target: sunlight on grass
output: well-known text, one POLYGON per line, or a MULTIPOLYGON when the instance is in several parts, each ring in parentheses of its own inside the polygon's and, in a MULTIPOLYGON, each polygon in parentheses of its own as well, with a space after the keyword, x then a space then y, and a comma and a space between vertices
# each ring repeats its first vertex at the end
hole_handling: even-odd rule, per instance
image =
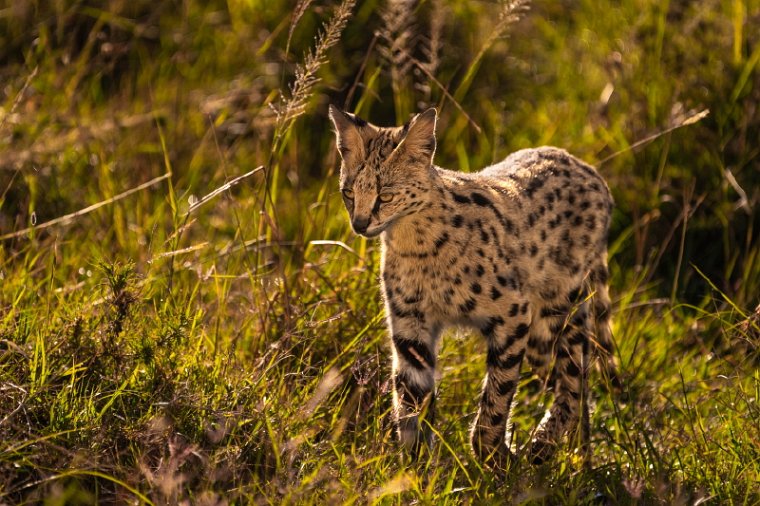
MULTIPOLYGON (((0 17, 3 88, 0 92, 0 462, 0 503, 19 504, 271 504, 756 504, 760 502, 760 352, 760 247, 757 240, 760 41, 755 28, 760 2, 508 2, 404 1, 184 2, 179 10, 161 2, 77 2, 14 2, 0 17), (389 352, 378 285, 379 244, 352 236, 338 189, 336 156, 326 110, 330 102, 357 111, 377 124, 392 125, 431 105, 439 110, 437 164, 472 172, 516 150, 542 143, 558 145, 599 166, 617 199, 609 244, 616 352, 625 384, 618 393, 599 372, 592 373, 592 455, 587 465, 569 442, 551 462, 536 467, 519 458, 504 477, 482 468, 467 446, 485 362, 485 345, 474 337, 451 333, 442 344, 434 445, 415 463, 395 443, 390 413, 389 352)), ((550 398, 536 377, 522 379, 515 412, 514 447, 524 445, 550 398)))

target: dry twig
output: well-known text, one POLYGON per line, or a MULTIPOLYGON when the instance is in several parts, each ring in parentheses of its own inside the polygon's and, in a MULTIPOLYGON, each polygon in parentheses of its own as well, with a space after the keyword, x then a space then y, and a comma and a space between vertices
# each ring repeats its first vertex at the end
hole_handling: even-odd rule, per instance
POLYGON ((44 223, 0 236, 0 241, 21 237, 34 230, 42 230, 60 224, 66 225, 76 218, 90 213, 100 208, 123 199, 133 194, 153 186, 162 181, 172 176, 171 171, 167 173, 126 191, 115 196, 72 213, 59 217, 44 223))

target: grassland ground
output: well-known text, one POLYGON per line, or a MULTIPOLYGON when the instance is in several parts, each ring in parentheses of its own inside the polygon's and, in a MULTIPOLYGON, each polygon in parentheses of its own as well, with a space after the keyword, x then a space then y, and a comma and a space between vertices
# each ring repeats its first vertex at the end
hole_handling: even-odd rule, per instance
MULTIPOLYGON (((760 317, 755 309, 760 291, 760 149, 760 4, 757 0, 569 2, 330 1, 92 2, 18 2, 0 10, 0 399, 0 503, 97 504, 379 503, 384 504, 760 504, 760 317), (481 468, 466 444, 485 367, 485 346, 477 337, 453 332, 443 342, 435 446, 418 462, 409 462, 394 442, 390 413, 388 346, 377 279, 379 244, 352 236, 338 191, 336 154, 326 112, 332 102, 381 124, 396 124, 431 104, 440 110, 436 164, 473 171, 522 148, 546 144, 559 145, 600 167, 617 203, 609 239, 616 351, 626 383, 620 395, 593 373, 592 458, 586 466, 571 446, 540 467, 519 460, 504 478, 481 468)), ((524 443, 552 396, 536 378, 525 376, 517 399, 514 439, 524 443)))

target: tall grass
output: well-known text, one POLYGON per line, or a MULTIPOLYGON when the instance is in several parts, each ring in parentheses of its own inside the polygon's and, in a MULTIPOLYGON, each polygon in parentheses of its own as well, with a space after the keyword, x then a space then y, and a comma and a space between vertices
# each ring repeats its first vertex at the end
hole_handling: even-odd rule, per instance
MULTIPOLYGON (((0 15, 0 73, 5 84, 0 95, 0 486, 0 503, 39 503, 466 503, 760 503, 758 315, 753 313, 760 287, 758 148, 758 1, 719 1, 703 4, 644 2, 524 2, 297 2, 185 2, 181 4, 114 2, 16 3, 0 15), (471 456, 466 440, 485 366, 482 342, 454 333, 442 345, 436 445, 426 459, 410 463, 394 444, 390 416, 388 352, 377 285, 377 244, 351 235, 337 190, 337 160, 326 116, 327 103, 343 104, 380 124, 398 123, 423 106, 438 105, 440 112, 437 164, 473 171, 517 149, 550 142, 599 164, 617 200, 609 246, 616 343, 626 387, 619 397, 594 376, 593 456, 587 468, 570 448, 538 468, 519 461, 505 478, 490 474, 471 456), (671 130, 703 108, 711 113, 696 123, 671 130)), ((515 439, 524 443, 550 398, 533 377, 524 378, 518 398, 515 439)))

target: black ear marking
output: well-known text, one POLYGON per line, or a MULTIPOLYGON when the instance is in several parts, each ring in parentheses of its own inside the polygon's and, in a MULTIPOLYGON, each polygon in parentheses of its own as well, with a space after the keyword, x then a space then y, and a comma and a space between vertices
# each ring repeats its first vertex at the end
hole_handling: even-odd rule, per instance
POLYGON ((344 119, 351 123, 355 126, 361 128, 366 127, 369 123, 355 114, 344 111, 336 106, 331 104, 329 107, 329 116, 330 118, 336 126, 336 127, 342 123, 340 119, 344 119))
POLYGON ((361 128, 367 126, 367 122, 361 118, 355 115, 350 113, 346 113, 346 114, 349 118, 356 126, 361 128))
POLYGON ((349 164, 358 164, 364 155, 364 140, 362 132, 369 124, 363 120, 350 113, 346 113, 333 105, 329 105, 329 117, 332 122, 336 136, 336 145, 342 159, 349 164))
POLYGON ((401 141, 399 143, 398 149, 403 152, 412 159, 419 158, 421 159, 432 160, 436 147, 435 131, 437 119, 437 111, 433 108, 431 108, 415 116, 408 122, 400 128, 401 141))

